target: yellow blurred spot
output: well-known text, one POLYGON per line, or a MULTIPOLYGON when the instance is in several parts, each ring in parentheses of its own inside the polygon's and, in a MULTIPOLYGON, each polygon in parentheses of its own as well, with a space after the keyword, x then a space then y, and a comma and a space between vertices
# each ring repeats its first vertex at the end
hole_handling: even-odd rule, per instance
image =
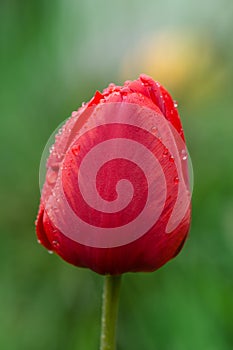
POLYGON ((199 97, 211 93, 215 88, 217 82, 221 81, 224 75, 222 70, 218 66, 214 47, 211 40, 207 38, 194 35, 183 30, 182 32, 160 32, 155 35, 143 39, 136 48, 131 48, 123 60, 121 72, 122 79, 135 78, 142 72, 151 76, 156 80, 160 81, 167 89, 179 97, 191 93, 199 97))

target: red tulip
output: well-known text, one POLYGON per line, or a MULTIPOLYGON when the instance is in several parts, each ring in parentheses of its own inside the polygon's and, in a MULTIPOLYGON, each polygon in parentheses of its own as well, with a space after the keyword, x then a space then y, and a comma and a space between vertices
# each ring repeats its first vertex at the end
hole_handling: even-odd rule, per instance
POLYGON ((186 239, 190 224, 190 194, 186 147, 181 122, 174 102, 166 90, 157 82, 142 74, 138 80, 125 82, 123 87, 112 84, 101 93, 97 91, 94 97, 69 118, 58 135, 47 162, 47 174, 42 193, 36 228, 38 239, 47 249, 55 252, 68 262, 77 266, 89 268, 101 274, 119 274, 130 271, 154 271, 178 254, 186 239))

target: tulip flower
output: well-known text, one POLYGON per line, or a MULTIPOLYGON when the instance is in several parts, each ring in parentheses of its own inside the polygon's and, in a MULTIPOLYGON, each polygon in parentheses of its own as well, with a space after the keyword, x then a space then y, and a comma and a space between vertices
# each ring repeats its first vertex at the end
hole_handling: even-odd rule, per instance
POLYGON ((68 262, 79 267, 87 267, 100 274, 106 275, 103 326, 102 349, 107 349, 106 338, 114 338, 114 327, 106 326, 106 318, 113 319, 111 311, 116 314, 117 301, 113 302, 115 293, 119 288, 120 275, 126 272, 154 271, 176 256, 183 246, 189 230, 191 213, 190 200, 190 188, 187 159, 188 155, 183 131, 176 104, 164 87, 145 75, 141 75, 136 81, 126 81, 122 87, 111 84, 102 93, 97 91, 92 99, 71 115, 57 135, 46 165, 46 177, 42 192, 40 206, 36 224, 36 230, 39 242, 49 250, 54 252, 68 262))

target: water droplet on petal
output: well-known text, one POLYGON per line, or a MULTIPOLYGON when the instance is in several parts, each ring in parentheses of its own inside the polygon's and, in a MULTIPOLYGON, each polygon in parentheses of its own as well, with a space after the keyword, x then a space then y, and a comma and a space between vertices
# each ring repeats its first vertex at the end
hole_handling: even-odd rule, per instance
POLYGON ((53 251, 52 250, 48 250, 49 255, 50 254, 53 254, 53 251))
POLYGON ((172 101, 174 102, 174 107, 177 108, 178 106, 178 104, 176 100, 172 101))
POLYGON ((63 130, 63 128, 60 128, 58 131, 58 135, 61 135, 63 130))
POLYGON ((48 169, 46 177, 46 181, 47 180, 50 185, 51 183, 51 185, 55 183, 57 178, 57 172, 51 169, 48 169))
POLYGON ((74 111, 71 113, 71 117, 72 117, 76 116, 77 112, 78 111, 74 111))
POLYGON ((159 129, 155 126, 154 125, 151 129, 152 133, 156 133, 158 130, 159 129))
POLYGON ((170 162, 174 163, 174 157, 171 155, 169 158, 169 160, 170 162))
POLYGON ((110 83, 108 86, 109 89, 114 89, 115 88, 115 84, 114 83, 110 83))
POLYGON ((57 162, 53 162, 55 163, 52 163, 50 167, 51 169, 52 170, 56 172, 58 172, 60 164, 57 162))
POLYGON ((154 135, 158 138, 162 137, 161 136, 157 126, 153 126, 151 129, 151 131, 153 134, 154 135))
POLYGON ((177 175, 174 179, 174 183, 177 184, 179 183, 179 179, 177 175))
POLYGON ((52 145, 49 150, 50 155, 54 150, 54 145, 52 145))
POLYGON ((40 245, 42 243, 40 239, 37 239, 37 241, 40 245))
POLYGON ((53 240, 52 243, 52 245, 56 248, 58 248, 60 244, 59 243, 57 240, 53 240))
POLYGON ((71 152, 72 150, 72 153, 76 156, 79 154, 80 150, 80 145, 75 145, 74 147, 73 145, 71 152))
POLYGON ((166 147, 163 153, 163 157, 167 157, 169 152, 168 153, 168 149, 166 147))
POLYGON ((186 160, 188 156, 187 153, 187 152, 184 148, 181 152, 181 156, 182 160, 186 160))
POLYGON ((129 87, 125 86, 121 89, 121 94, 126 94, 130 93, 130 91, 129 87))

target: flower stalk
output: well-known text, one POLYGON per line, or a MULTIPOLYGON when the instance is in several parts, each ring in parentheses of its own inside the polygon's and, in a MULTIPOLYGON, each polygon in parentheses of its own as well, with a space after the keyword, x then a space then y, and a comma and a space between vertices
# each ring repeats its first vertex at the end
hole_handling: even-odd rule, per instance
POLYGON ((105 275, 103 294, 102 308, 101 329, 100 350, 116 350, 116 330, 118 311, 121 280, 121 275, 105 275))

